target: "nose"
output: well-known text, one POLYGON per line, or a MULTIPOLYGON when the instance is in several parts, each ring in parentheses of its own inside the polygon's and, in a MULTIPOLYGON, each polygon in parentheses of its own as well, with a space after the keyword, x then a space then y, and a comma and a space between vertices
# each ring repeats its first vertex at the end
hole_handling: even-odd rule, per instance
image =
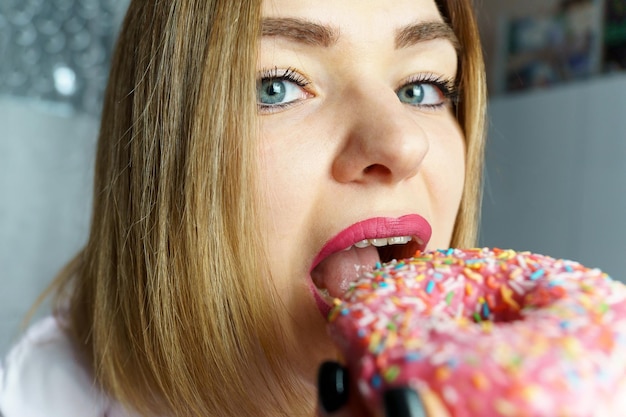
POLYGON ((344 183, 352 182, 365 183, 375 182, 393 184, 412 177, 417 174, 429 148, 429 142, 426 132, 419 122, 418 110, 410 108, 408 104, 401 103, 395 92, 388 88, 379 88, 374 91, 371 83, 368 88, 357 87, 345 93, 349 98, 340 105, 336 114, 342 146, 333 161, 332 170, 333 177, 339 182, 344 183))

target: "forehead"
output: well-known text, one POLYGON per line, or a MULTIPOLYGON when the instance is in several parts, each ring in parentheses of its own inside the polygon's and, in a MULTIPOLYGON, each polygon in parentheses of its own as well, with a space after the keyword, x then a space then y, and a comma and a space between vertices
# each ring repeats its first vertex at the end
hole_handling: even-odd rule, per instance
POLYGON ((360 45, 366 49, 379 45, 393 43, 396 49, 409 47, 424 41, 440 39, 448 42, 459 54, 460 45, 452 28, 445 23, 434 0, 263 0, 263 38, 270 38, 275 36, 305 44, 329 47, 336 45, 360 45))
POLYGON ((355 29, 361 28, 371 33, 375 29, 383 29, 388 26, 401 26, 418 21, 443 21, 434 0, 263 0, 262 7, 262 17, 297 17, 317 21, 322 21, 340 27, 355 29))

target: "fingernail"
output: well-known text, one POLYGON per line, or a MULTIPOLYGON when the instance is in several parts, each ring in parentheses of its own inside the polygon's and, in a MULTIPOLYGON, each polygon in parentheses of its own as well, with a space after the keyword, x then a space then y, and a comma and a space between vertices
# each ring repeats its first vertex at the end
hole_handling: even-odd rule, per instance
POLYGON ((343 367, 337 362, 328 361, 323 363, 320 367, 318 373, 318 395, 321 407, 328 413, 332 413, 342 408, 348 401, 349 386, 347 369, 343 367))
POLYGON ((393 388, 385 391, 383 401, 384 401, 385 415, 387 417, 427 417, 423 404, 418 393, 414 390, 408 387, 402 387, 398 388, 393 388))

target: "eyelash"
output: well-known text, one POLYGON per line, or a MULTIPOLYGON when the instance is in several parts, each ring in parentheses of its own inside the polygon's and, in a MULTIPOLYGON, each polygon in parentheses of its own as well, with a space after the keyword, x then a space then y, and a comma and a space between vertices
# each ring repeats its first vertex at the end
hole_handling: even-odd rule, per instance
POLYGON ((268 79, 283 80, 292 82, 300 87, 304 87, 311 83, 307 79, 294 68, 290 67, 283 71, 278 69, 278 67, 275 67, 271 69, 266 69, 262 70, 260 74, 259 81, 267 80, 268 79))
MULTIPOLYGON (((457 83, 454 79, 431 73, 425 73, 412 76, 405 80, 398 88, 398 90, 410 84, 429 84, 437 88, 441 93, 444 99, 441 103, 435 104, 426 104, 418 106, 421 108, 436 110, 446 106, 450 103, 456 105, 459 100, 459 91, 457 83)), ((260 73, 258 80, 261 82, 267 80, 279 80, 291 82, 299 87, 303 88, 310 84, 309 80, 301 74, 293 67, 289 67, 285 70, 276 67, 269 69, 263 69, 260 73)), ((294 104, 293 102, 283 104, 268 106, 259 105, 262 110, 269 111, 273 111, 286 108, 294 104)))
POLYGON ((444 99, 440 104, 427 104, 419 106, 422 108, 431 109, 435 110, 445 106, 450 103, 456 105, 459 100, 459 89, 456 80, 432 73, 426 73, 422 74, 418 74, 408 78, 397 88, 400 89, 411 84, 428 84, 437 88, 441 93, 444 99))
MULTIPOLYGON (((310 81, 293 67, 289 67, 285 70, 274 67, 275 68, 263 69, 261 70, 257 79, 258 84, 268 80, 277 80, 290 82, 306 90, 305 87, 310 84, 310 81)), ((288 102, 288 103, 268 105, 259 103, 258 106, 260 112, 267 113, 272 113, 280 111, 293 105, 297 102, 288 102)))

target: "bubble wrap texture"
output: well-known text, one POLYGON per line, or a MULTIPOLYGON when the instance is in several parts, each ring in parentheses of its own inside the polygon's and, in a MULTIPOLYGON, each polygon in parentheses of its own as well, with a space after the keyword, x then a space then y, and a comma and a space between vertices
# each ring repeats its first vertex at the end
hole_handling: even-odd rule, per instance
POLYGON ((34 99, 38 103, 46 103, 57 108, 96 115, 100 112, 112 51, 120 24, 128 5, 128 0, 0 0, 0 85, 0 95, 18 98, 34 99))

